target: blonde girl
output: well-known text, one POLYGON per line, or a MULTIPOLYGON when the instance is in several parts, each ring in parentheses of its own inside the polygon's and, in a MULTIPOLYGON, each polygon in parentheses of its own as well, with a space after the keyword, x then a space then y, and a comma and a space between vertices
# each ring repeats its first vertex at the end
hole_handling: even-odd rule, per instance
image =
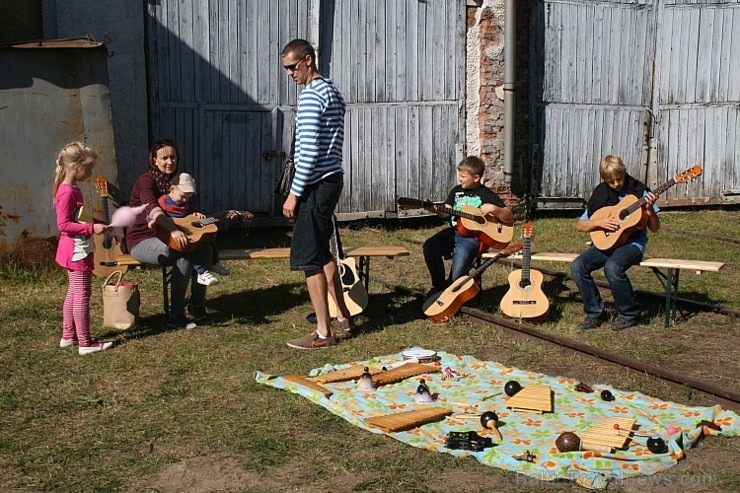
POLYGON ((92 338, 89 325, 89 308, 91 293, 92 272, 94 267, 91 238, 93 234, 102 234, 107 228, 104 224, 79 223, 78 217, 83 204, 83 197, 77 183, 90 177, 97 162, 97 155, 92 149, 79 142, 72 142, 62 149, 57 159, 53 191, 53 195, 60 237, 56 254, 56 262, 67 270, 69 284, 63 307, 63 326, 60 347, 79 346, 79 354, 84 355, 111 348, 114 343, 96 341, 92 338))

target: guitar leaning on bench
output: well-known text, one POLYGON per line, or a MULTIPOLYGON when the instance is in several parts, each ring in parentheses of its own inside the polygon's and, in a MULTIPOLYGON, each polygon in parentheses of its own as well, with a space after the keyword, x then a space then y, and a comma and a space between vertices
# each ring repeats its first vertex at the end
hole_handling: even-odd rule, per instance
MULTIPOLYGON (((634 232, 644 228, 648 220, 648 216, 644 211, 645 197, 639 198, 629 193, 617 204, 600 208, 591 215, 590 220, 612 217, 618 219, 621 224, 616 231, 597 230, 590 233, 593 245, 600 250, 607 251, 623 245, 634 232)), ((698 164, 678 174, 673 178, 652 191, 655 195, 659 195, 677 183, 689 181, 701 175, 703 170, 698 164)))
POLYGON ((522 268, 511 272, 508 277, 509 290, 500 301, 500 309, 506 315, 513 318, 530 319, 538 319, 543 318, 549 313, 549 301, 542 289, 543 277, 542 272, 530 269, 531 255, 531 239, 533 235, 533 227, 532 223, 525 223, 522 230, 523 241, 522 256, 522 268))
POLYGON ((501 223, 495 216, 483 214, 478 208, 468 205, 463 206, 459 209, 448 208, 444 203, 440 204, 430 201, 404 197, 398 197, 398 205, 402 208, 423 208, 433 212, 441 212, 452 215, 458 218, 456 225, 458 232, 463 236, 475 238, 489 248, 500 249, 506 246, 513 237, 513 227, 501 223))
POLYGON ((197 248, 200 243, 207 243, 215 241, 218 230, 216 223, 222 220, 229 220, 239 217, 249 220, 254 216, 250 213, 245 211, 232 211, 228 212, 224 219, 213 217, 202 218, 195 214, 191 214, 181 218, 170 217, 176 227, 188 237, 189 243, 182 249, 173 239, 170 232, 163 228, 155 225, 155 230, 156 236, 170 248, 177 251, 191 253, 197 248))
MULTIPOLYGON (((120 244, 116 238, 103 233, 103 235, 93 235, 94 266, 93 273, 99 277, 107 277, 111 274, 116 271, 126 272, 128 267, 124 265, 118 265, 117 260, 122 254, 120 244)), ((109 196, 107 179, 101 176, 96 179, 96 187, 101 198, 102 206, 102 219, 105 224, 110 224, 110 217, 108 201, 109 196)))
MULTIPOLYGON (((369 299, 367 290, 361 280, 356 267, 355 258, 347 257, 344 254, 339 233, 336 217, 335 215, 332 219, 334 230, 333 240, 334 246, 335 258, 342 286, 342 294, 350 314, 350 316, 355 316, 361 313, 367 306, 369 299)), ((340 314, 337 306, 332 296, 328 295, 329 313, 332 318, 336 318, 340 314)))
POLYGON ((459 311, 463 304, 476 296, 481 291, 475 279, 482 274, 485 270, 496 262, 499 258, 510 255, 520 250, 524 245, 520 242, 501 251, 489 259, 477 268, 471 271, 467 276, 463 276, 453 282, 450 286, 440 293, 429 298, 424 304, 422 308, 425 315, 433 321, 438 323, 447 321, 451 318, 459 311))

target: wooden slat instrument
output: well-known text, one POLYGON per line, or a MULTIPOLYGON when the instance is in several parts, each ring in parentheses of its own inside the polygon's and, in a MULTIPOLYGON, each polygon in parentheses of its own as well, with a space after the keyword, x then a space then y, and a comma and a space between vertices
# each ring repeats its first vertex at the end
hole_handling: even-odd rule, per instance
MULTIPOLYGON (((311 379, 315 382, 320 383, 331 383, 352 380, 357 380, 364 372, 365 365, 352 365, 350 367, 314 377, 311 379)), ((368 367, 370 375, 374 375, 382 372, 383 370, 378 367, 368 367)))
POLYGON ((583 450, 593 450, 596 448, 591 446, 596 446, 620 449, 624 447, 632 432, 632 429, 636 421, 634 418, 613 417, 605 420, 580 435, 583 450), (618 424, 618 429, 614 427, 618 424))
POLYGON ((441 372, 441 367, 434 365, 429 365, 417 363, 410 363, 390 370, 373 375, 372 379, 376 387, 401 381, 413 376, 415 376, 430 373, 441 372))
POLYGON ((425 407, 419 409, 390 414, 366 419, 365 422, 369 425, 373 427, 379 428, 386 432, 395 432, 409 430, 423 425, 429 423, 439 421, 454 412, 450 409, 439 407, 425 407))
POLYGON ((300 385, 309 389, 313 391, 318 392, 324 395, 328 398, 334 393, 332 391, 305 377, 301 375, 295 374, 291 374, 289 375, 281 376, 284 380, 300 385))
POLYGON ((506 406, 513 411, 532 411, 541 413, 548 412, 552 412, 552 391, 550 386, 532 384, 521 389, 518 393, 511 397, 506 402, 506 406))

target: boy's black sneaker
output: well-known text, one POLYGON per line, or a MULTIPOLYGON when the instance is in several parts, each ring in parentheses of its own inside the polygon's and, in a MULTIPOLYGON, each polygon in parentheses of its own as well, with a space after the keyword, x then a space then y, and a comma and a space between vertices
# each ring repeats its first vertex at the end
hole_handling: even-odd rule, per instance
POLYGON ((595 318, 587 318, 576 326, 581 330, 588 330, 597 328, 602 325, 603 319, 599 318, 593 319, 595 318))
POLYGON ((620 331, 637 325, 637 319, 631 319, 624 317, 620 315, 617 319, 613 321, 611 325, 611 329, 615 331, 620 331))
POLYGON ((181 314, 170 317, 167 323, 168 328, 175 329, 192 329, 197 328, 198 324, 188 318, 184 314, 181 314))
POLYGON ((212 318, 207 314, 205 307, 201 306, 194 306, 190 305, 192 306, 188 306, 188 314, 190 315, 197 325, 211 325, 213 322, 212 318))

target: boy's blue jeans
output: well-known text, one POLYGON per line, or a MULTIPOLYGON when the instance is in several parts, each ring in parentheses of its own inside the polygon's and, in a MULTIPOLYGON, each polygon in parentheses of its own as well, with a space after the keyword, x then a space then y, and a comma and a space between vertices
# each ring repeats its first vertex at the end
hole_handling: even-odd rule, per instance
POLYGON ((638 318, 640 314, 640 307, 638 303, 631 283, 626 273, 628 268, 639 263, 642 259, 644 253, 636 246, 629 243, 618 248, 609 254, 591 246, 575 259, 571 266, 571 274, 578 287, 584 303, 584 311, 589 318, 594 319, 602 318, 604 313, 604 306, 597 286, 591 274, 595 270, 603 267, 616 305, 617 310, 622 317, 633 320, 638 318))
POLYGON ((468 274, 473 262, 479 253, 479 243, 477 239, 463 236, 456 230, 452 228, 446 228, 429 238, 424 244, 423 248, 425 261, 431 278, 432 286, 440 292, 457 279, 468 274), (445 276, 444 258, 453 258, 449 278, 445 276))

